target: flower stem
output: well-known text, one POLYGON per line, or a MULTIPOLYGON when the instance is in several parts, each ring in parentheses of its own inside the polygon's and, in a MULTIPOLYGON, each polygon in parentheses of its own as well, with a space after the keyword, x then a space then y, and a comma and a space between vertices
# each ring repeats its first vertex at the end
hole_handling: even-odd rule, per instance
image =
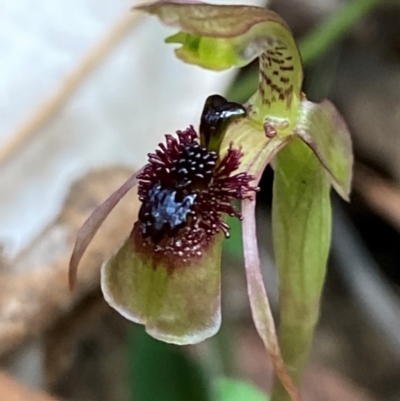
MULTIPOLYGON (((280 321, 279 342, 283 358, 296 384, 300 383, 307 359, 319 313, 319 306, 325 275, 331 235, 331 210, 329 194, 330 187, 324 170, 311 150, 299 139, 295 137, 279 153, 276 158, 273 203, 273 229, 275 256, 280 278, 280 321)), ((289 401, 290 397, 276 379, 270 401, 289 401)))

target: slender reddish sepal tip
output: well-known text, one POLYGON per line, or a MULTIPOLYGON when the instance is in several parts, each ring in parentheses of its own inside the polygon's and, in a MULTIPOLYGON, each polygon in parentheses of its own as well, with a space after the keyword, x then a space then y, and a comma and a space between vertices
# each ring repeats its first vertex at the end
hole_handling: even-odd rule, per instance
POLYGON ((77 272, 79 264, 88 246, 104 221, 109 214, 119 202, 127 193, 131 189, 138 183, 137 176, 141 173, 142 169, 135 173, 116 191, 100 205, 93 212, 78 231, 73 251, 70 259, 68 275, 70 291, 73 291, 76 285, 77 277, 77 272))
POLYGON ((256 202, 246 199, 242 201, 243 229, 243 243, 247 284, 248 293, 253 320, 258 333, 262 340, 273 365, 276 374, 293 401, 301 401, 301 397, 299 391, 293 381, 286 365, 283 359, 280 349, 274 321, 262 275, 257 241, 255 211, 256 202))

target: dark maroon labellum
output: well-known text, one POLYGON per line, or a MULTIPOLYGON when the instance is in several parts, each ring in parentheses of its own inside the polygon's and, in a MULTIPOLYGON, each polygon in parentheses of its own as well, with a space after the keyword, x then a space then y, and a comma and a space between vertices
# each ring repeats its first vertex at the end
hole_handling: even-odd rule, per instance
POLYGON ((194 257, 199 257, 215 235, 220 232, 229 237, 229 227, 224 220, 224 214, 241 218, 240 213, 235 210, 231 203, 236 199, 243 199, 249 196, 249 191, 256 189, 248 185, 253 178, 245 173, 231 175, 239 167, 242 154, 240 149, 233 149, 231 145, 226 155, 220 161, 216 152, 201 146, 196 131, 191 127, 184 131, 177 131, 177 138, 167 135, 165 144, 160 144, 160 149, 149 155, 149 162, 139 177, 139 198, 142 203, 139 213, 139 219, 134 228, 133 237, 141 249, 153 252, 168 261, 168 265, 173 264, 172 259, 178 257, 182 263, 194 257))

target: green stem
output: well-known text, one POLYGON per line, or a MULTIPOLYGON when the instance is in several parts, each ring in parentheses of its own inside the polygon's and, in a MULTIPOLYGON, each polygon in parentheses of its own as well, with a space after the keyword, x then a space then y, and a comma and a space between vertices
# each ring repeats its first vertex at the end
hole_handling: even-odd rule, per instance
MULTIPOLYGON (((331 233, 331 212, 329 192, 330 185, 326 177, 326 173, 313 153, 300 139, 294 137, 276 157, 273 203, 273 232, 275 256, 280 278, 280 320, 279 341, 283 358, 296 384, 300 384, 319 314, 320 299, 325 276, 331 233)), ((273 389, 271 401, 289 401, 290 397, 276 379, 273 389)))

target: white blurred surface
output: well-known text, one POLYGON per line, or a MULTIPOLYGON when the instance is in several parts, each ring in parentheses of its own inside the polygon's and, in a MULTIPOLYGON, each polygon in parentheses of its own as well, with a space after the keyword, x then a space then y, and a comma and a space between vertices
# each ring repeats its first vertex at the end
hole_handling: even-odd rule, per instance
MULTIPOLYGON (((119 163, 139 167, 146 162, 146 153, 153 150, 166 133, 172 133, 191 124, 196 126, 205 98, 212 93, 223 93, 233 76, 234 71, 215 73, 184 64, 174 57, 171 45, 164 45, 163 40, 170 31, 160 25, 154 17, 148 17, 128 35, 85 81, 67 103, 32 140, 0 168, 0 242, 5 245, 6 254, 11 255, 23 247, 56 216, 72 182, 93 167, 119 163)), ((43 0, 34 4, 26 0, 12 1, 0 0, 0 146, 9 138, 21 122, 40 105, 99 39, 133 2, 125 0, 43 0)), ((232 0, 224 3, 262 4, 259 0, 238 1, 232 0)))

